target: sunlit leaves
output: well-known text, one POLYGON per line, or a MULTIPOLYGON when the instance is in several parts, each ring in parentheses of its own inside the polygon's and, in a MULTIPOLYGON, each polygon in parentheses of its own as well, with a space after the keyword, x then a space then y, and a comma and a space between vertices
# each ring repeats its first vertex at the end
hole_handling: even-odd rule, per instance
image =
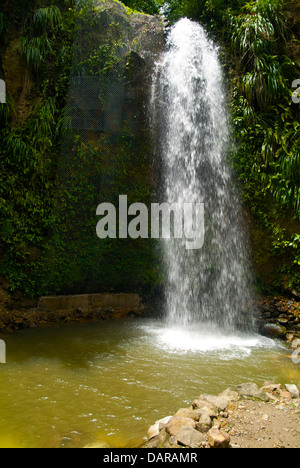
POLYGON ((274 187, 274 195, 277 202, 289 208, 293 208, 297 214, 300 219, 300 151, 296 149, 293 154, 288 157, 287 156, 283 158, 279 161, 280 167, 280 175, 279 179, 277 183, 274 187))
POLYGON ((62 25, 62 15, 57 5, 44 8, 40 8, 35 11, 33 15, 30 33, 25 35, 21 39, 21 49, 22 53, 25 58, 28 67, 33 71, 37 72, 45 60, 53 51, 53 42, 54 40, 52 36, 54 30, 62 25))
POLYGON ((274 39, 274 26, 264 17, 258 13, 256 14, 248 14, 230 18, 230 27, 232 35, 232 44, 234 47, 237 54, 240 55, 245 67, 253 66, 254 62, 260 55, 269 53, 271 52, 274 39))
POLYGON ((248 176, 256 178, 259 173, 262 193, 266 196, 273 195, 276 202, 279 206, 291 209, 300 217, 299 153, 297 147, 300 138, 299 125, 295 120, 296 106, 291 107, 291 89, 292 77, 297 75, 296 67, 292 60, 282 53, 288 33, 282 10, 282 0, 258 0, 246 4, 243 9, 243 13, 239 15, 234 15, 229 11, 229 22, 231 35, 228 39, 233 46, 240 70, 232 100, 233 118, 238 135, 253 154, 255 161, 248 176))

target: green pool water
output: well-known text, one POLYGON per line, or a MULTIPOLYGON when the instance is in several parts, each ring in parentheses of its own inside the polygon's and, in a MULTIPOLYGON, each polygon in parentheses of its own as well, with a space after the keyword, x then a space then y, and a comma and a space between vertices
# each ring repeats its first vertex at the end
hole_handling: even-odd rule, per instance
POLYGON ((82 447, 86 444, 100 441, 114 447, 128 448, 141 445, 149 426, 158 419, 173 414, 181 407, 189 406, 193 399, 204 393, 217 394, 225 389, 247 381, 254 381, 258 384, 271 380, 281 383, 291 383, 300 384, 300 365, 292 362, 289 351, 281 343, 255 335, 225 335, 212 328, 180 329, 169 328, 163 323, 146 319, 134 319, 118 321, 70 325, 26 330, 2 337, 6 343, 6 364, 0 364, 0 447, 23 447, 27 448, 54 447, 82 447))

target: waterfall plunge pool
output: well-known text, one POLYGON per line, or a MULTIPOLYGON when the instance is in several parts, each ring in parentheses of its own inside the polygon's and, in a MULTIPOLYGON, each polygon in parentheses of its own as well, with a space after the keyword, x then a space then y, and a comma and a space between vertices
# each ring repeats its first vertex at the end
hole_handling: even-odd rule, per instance
POLYGON ((5 337, 7 352, 7 364, 0 364, 0 447, 50 448, 57 447, 81 447, 89 443, 100 441, 114 447, 124 448, 135 447, 141 445, 149 426, 158 419, 175 413, 179 408, 188 406, 202 393, 217 394, 225 389, 247 381, 254 381, 259 385, 268 380, 284 383, 300 384, 300 365, 293 364, 289 352, 282 343, 256 335, 223 334, 211 328, 188 329, 170 328, 161 322, 147 319, 128 319, 119 321, 58 326, 47 328, 24 330, 5 337))

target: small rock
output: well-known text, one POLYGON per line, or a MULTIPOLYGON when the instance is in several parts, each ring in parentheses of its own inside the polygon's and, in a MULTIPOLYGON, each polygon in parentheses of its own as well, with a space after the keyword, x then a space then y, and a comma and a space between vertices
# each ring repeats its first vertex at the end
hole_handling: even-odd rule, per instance
POLYGON ((200 396, 199 399, 194 400, 192 404, 193 409, 200 410, 204 408, 209 408, 214 411, 216 411, 216 408, 210 403, 204 398, 206 397, 200 396))
POLYGON ((227 399, 230 402, 235 402, 239 401, 239 396, 238 392, 234 391, 233 392, 230 388, 226 389, 226 390, 219 394, 219 398, 220 397, 227 399))
POLYGON ((214 427, 208 432, 208 440, 210 447, 215 448, 228 448, 230 443, 230 437, 227 433, 221 432, 218 428, 214 427))
POLYGON ((284 317, 280 317, 279 319, 278 317, 278 323, 285 325, 289 322, 288 318, 284 317))
POLYGON ((221 422, 217 420, 214 420, 213 423, 213 427, 217 427, 219 430, 221 427, 221 422))
POLYGON ((300 348, 300 339, 297 338, 293 340, 291 346, 292 349, 296 349, 300 348))
POLYGON ((199 412, 196 411, 192 409, 186 408, 180 408, 175 415, 175 417, 185 418, 189 418, 195 420, 195 421, 199 421, 199 412))
POLYGON ((261 387, 261 391, 265 392, 266 393, 272 393, 279 394, 279 391, 282 389, 281 384, 276 384, 272 382, 268 382, 268 381, 264 383, 262 389, 261 387))
POLYGON ((177 439, 178 444, 191 448, 196 448, 200 446, 205 440, 205 436, 196 430, 191 427, 188 427, 182 426, 179 431, 176 437, 177 439))
POLYGON ((292 400, 292 396, 290 392, 286 390, 284 390, 280 392, 280 397, 284 399, 285 400, 290 401, 292 400))
POLYGON ((145 448, 149 448, 149 449, 153 448, 157 448, 162 446, 167 440, 169 436, 167 434, 165 429, 164 429, 160 431, 159 435, 156 436, 149 440, 145 446, 145 448))
POLYGON ((286 335, 286 339, 290 344, 294 339, 294 335, 289 333, 286 335))
POLYGON ((170 421, 168 423, 165 428, 167 432, 171 436, 177 436, 178 433, 181 427, 185 426, 186 427, 190 427, 194 429, 195 429, 196 425, 196 423, 193 419, 189 418, 184 418, 172 417, 170 421))
POLYGON ((197 423, 196 428, 199 432, 203 433, 207 433, 212 426, 212 421, 208 414, 206 414, 204 413, 200 418, 199 423, 197 423))
POLYGON ((147 433, 148 440, 150 440, 159 435, 160 430, 159 429, 159 423, 155 423, 157 424, 152 425, 149 429, 147 433))
POLYGON ((205 399, 218 410, 221 411, 225 411, 227 408, 230 400, 222 396, 216 396, 208 395, 204 397, 206 398, 205 399))
POLYGON ((287 329, 283 326, 278 324, 266 324, 264 327, 263 332, 265 336, 272 338, 283 338, 285 337, 287 333, 287 329))
POLYGON ((171 419, 174 416, 169 416, 167 417, 166 417, 155 422, 157 423, 154 424, 159 424, 159 431, 161 431, 167 424, 171 419))
POLYGON ((218 417, 218 413, 209 407, 203 407, 203 408, 199 410, 194 410, 199 414, 199 418, 200 420, 201 416, 206 415, 210 417, 212 419, 214 419, 218 417))
POLYGON ((269 399, 265 392, 264 392, 258 388, 258 386, 254 383, 246 383, 237 386, 237 390, 240 396, 241 396, 247 399, 248 398, 255 398, 264 401, 269 401, 269 399))
POLYGON ((300 393, 298 387, 295 385, 287 385, 289 384, 285 385, 286 390, 291 394, 293 400, 294 399, 298 399, 300 397, 300 393))

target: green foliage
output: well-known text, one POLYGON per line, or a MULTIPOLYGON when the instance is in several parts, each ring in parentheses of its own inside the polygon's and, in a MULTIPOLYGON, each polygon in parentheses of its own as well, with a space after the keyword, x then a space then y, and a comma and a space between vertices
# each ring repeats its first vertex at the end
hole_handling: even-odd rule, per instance
POLYGON ((6 19, 4 14, 0 11, 0 38, 5 33, 6 29, 6 19))
POLYGON ((83 60, 76 64, 73 69, 73 74, 76 76, 104 76, 111 72, 115 72, 116 76, 118 73, 118 66, 120 63, 120 58, 121 54, 119 52, 125 45, 121 42, 108 41, 107 43, 98 45, 98 47, 95 47, 88 56, 85 56, 83 60))
POLYGON ((27 65, 33 70, 38 71, 45 58, 52 52, 51 43, 47 35, 36 37, 31 38, 27 37, 23 37, 21 40, 22 53, 26 60, 27 65))
POLYGON ((268 2, 262 0, 245 5, 243 14, 236 16, 229 14, 230 33, 227 38, 234 48, 239 75, 234 84, 231 104, 233 120, 236 129, 239 146, 235 155, 235 163, 244 187, 244 195, 256 221, 258 227, 270 237, 270 250, 276 262, 276 257, 281 258, 281 265, 277 267, 277 273, 281 275, 277 285, 289 289, 299 289, 297 242, 292 240, 298 239, 299 223, 295 222, 286 230, 281 224, 282 219, 289 225, 288 216, 300 220, 300 210, 299 149, 299 107, 291 102, 291 83, 300 71, 289 57, 285 44, 288 37, 288 32, 282 12, 283 2, 275 0, 268 2))
POLYGON ((227 10, 230 8, 234 13, 239 12, 241 7, 246 3, 244 0, 166 0, 163 6, 166 15, 171 22, 177 21, 180 17, 187 17, 196 20, 200 20, 205 23, 206 27, 210 29, 216 29, 220 32, 223 28, 227 10))
POLYGON ((27 32, 21 39, 21 51, 26 61, 28 67, 36 73, 41 69, 42 64, 57 52, 57 42, 60 35, 61 39, 65 39, 64 32, 65 34, 61 10, 55 5, 50 5, 52 6, 37 9, 29 15, 26 22, 27 26, 27 32))
POLYGON ((47 233, 54 220, 54 207, 53 192, 55 185, 55 174, 58 152, 60 148, 61 127, 64 113, 64 106, 70 71, 70 55, 66 54, 64 59, 60 53, 63 48, 71 51, 73 32, 71 27, 73 12, 60 11, 57 5, 35 9, 36 4, 32 1, 24 17, 17 2, 14 13, 8 12, 8 22, 23 32, 20 42, 22 52, 35 79, 35 85, 30 97, 32 111, 24 122, 20 122, 15 103, 11 96, 7 95, 7 106, 1 106, 1 121, 2 127, 0 131, 1 146, 0 153, 0 200, 1 218, 0 225, 1 233, 0 248, 2 260, 0 267, 1 273, 9 278, 12 290, 20 288, 28 295, 35 295, 38 279, 32 276, 36 258, 31 258, 33 249, 43 250, 47 233))
POLYGON ((33 24, 34 32, 37 34, 44 34, 49 30, 58 27, 62 26, 62 16, 60 10, 57 6, 53 5, 45 8, 40 8, 34 12, 32 24, 33 24))
POLYGON ((123 3, 132 10, 134 11, 141 12, 151 15, 158 15, 160 12, 160 6, 164 3, 163 0, 125 0, 121 3, 123 3))
MULTIPOLYGON (((25 122, 19 121, 16 103, 8 94, 6 106, 0 106, 1 140, 0 157, 1 261, 0 272, 9 278, 12 289, 21 289, 30 296, 54 293, 78 292, 84 283, 93 291, 112 288, 117 290, 141 289, 150 293, 160 282, 160 273, 155 266, 155 246, 149 241, 100 241, 95 235, 96 218, 95 209, 103 200, 117 204, 116 193, 128 193, 130 203, 137 201, 149 204, 151 197, 148 179, 149 163, 145 157, 149 153, 142 136, 136 140, 126 128, 112 141, 105 135, 92 143, 81 132, 74 132, 71 125, 66 125, 65 105, 70 75, 78 77, 97 76, 109 85, 112 76, 122 84, 124 68, 121 58, 124 45, 117 25, 111 24, 111 37, 103 42, 99 25, 100 10, 94 8, 94 0, 43 0, 15 0, 13 9, 0 5, 0 38, 4 45, 7 31, 15 31, 33 83, 31 112, 25 122), (67 143, 62 151, 62 141, 67 143)), ((127 8, 149 14, 158 14, 162 10, 171 22, 185 16, 202 22, 222 46, 222 56, 226 58, 224 66, 230 77, 230 105, 234 127, 236 147, 232 151, 232 160, 240 179, 245 201, 253 217, 254 256, 263 290, 300 289, 299 263, 300 175, 300 106, 291 102, 291 83, 299 76, 299 68, 291 59, 286 44, 289 39, 289 32, 286 26, 282 0, 260 0, 248 2, 244 0, 125 0, 127 8)))
POLYGON ((19 31, 21 47, 33 84, 30 98, 32 111, 25 121, 21 121, 10 97, 0 116, 3 127, 0 131, 1 146, 0 153, 0 207, 1 211, 0 230, 0 274, 9 278, 11 290, 21 289, 27 296, 107 290, 137 290, 146 295, 151 293, 160 280, 154 257, 154 246, 151 242, 142 240, 121 242, 108 239, 102 242, 96 237, 96 207, 103 201, 117 204, 116 194, 127 193, 131 202, 140 201, 150 204, 151 192, 148 177, 149 163, 145 159, 150 150, 146 145, 147 139, 133 137, 129 129, 123 128, 117 138, 99 134, 91 141, 83 131, 72 129, 72 120, 65 109, 70 83, 70 77, 78 79, 97 76, 104 87, 113 79, 120 84, 124 84, 125 63, 120 63, 124 45, 116 25, 111 25, 111 38, 105 42, 99 33, 101 11, 95 9, 93 0, 83 0, 73 5, 69 2, 32 2, 24 18, 17 0, 15 15, 10 15, 9 20, 19 31))
POLYGON ((273 184, 273 192, 276 200, 279 204, 283 206, 292 207, 299 218, 300 218, 300 153, 298 149, 295 149, 295 153, 294 153, 289 157, 284 157, 279 160, 279 164, 278 177, 276 180, 276 184, 273 184))
POLYGON ((224 67, 229 76, 228 83, 230 90, 230 105, 235 135, 235 146, 232 150, 232 159, 242 185, 244 198, 254 219, 252 227, 255 260, 259 277, 263 280, 262 288, 269 288, 273 291, 285 289, 300 289, 299 258, 299 225, 300 213, 299 148, 300 106, 291 102, 292 83, 299 75, 299 66, 290 58, 287 43, 290 38, 290 32, 287 27, 283 0, 258 0, 249 2, 244 0, 170 0, 165 3, 165 11, 170 21, 175 21, 181 17, 186 16, 194 20, 200 20, 222 46, 222 56, 225 62, 224 67))

